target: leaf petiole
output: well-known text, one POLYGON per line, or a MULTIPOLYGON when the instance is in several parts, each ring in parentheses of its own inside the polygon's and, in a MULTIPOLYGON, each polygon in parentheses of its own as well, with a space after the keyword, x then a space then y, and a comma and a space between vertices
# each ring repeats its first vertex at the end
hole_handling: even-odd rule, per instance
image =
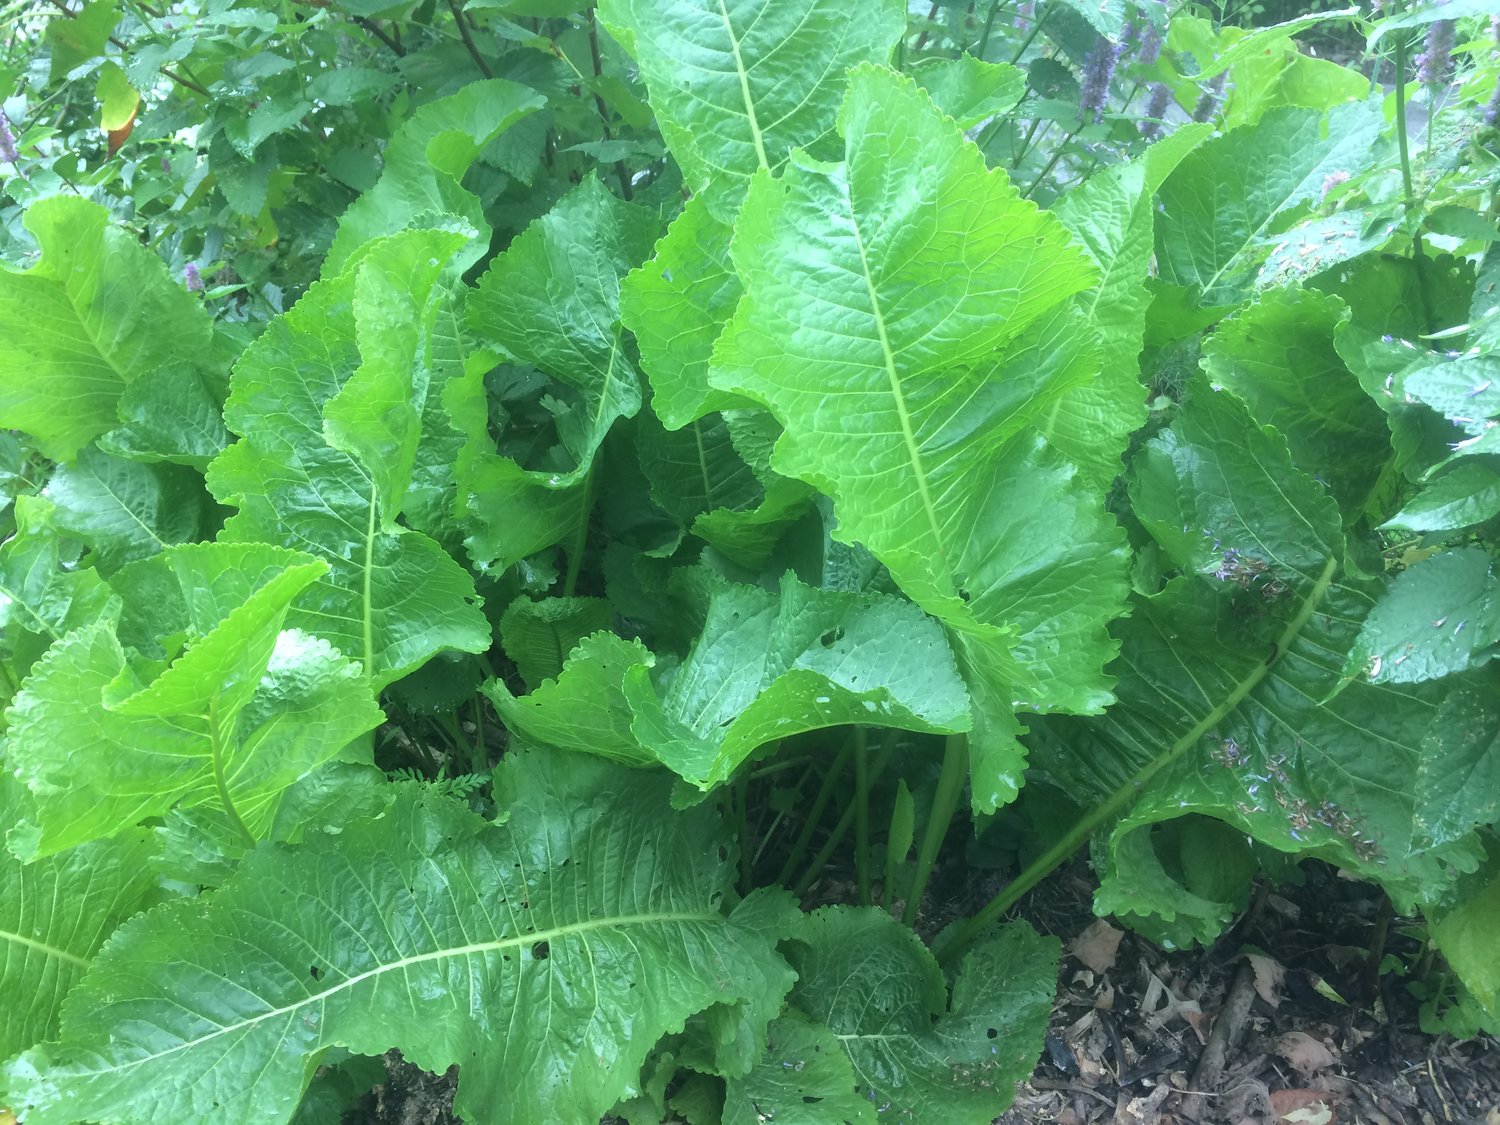
POLYGON ((213 772, 218 795, 230 822, 242 837, 247 847, 254 848, 257 842, 236 809, 228 788, 224 762, 224 749, 221 719, 218 712, 218 695, 213 695, 209 701, 208 721, 213 772))

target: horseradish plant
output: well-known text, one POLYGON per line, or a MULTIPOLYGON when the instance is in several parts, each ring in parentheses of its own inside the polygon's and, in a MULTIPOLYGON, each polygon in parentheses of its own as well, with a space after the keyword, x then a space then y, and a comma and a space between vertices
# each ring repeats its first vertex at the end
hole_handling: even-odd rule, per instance
POLYGON ((455 1111, 467 1121, 991 1121, 1035 1062, 1053 996, 1058 943, 1004 916, 1021 895, 1087 843, 1101 882, 1095 906, 1164 943, 1211 941, 1237 913, 1258 870, 1313 856, 1381 885, 1401 912, 1420 912, 1463 986, 1442 1015, 1457 1029, 1500 1019, 1500 705, 1491 660, 1500 631, 1493 535, 1500 506, 1494 30, 1475 1, 1409 8, 1369 25, 1347 11, 1249 32, 1143 3, 937 6, 922 20, 893 0, 635 0, 429 4, 343 0, 286 16, 273 4, 66 2, 8 48, 0 363, 6 538, 0 549, 5 845, 0 867, 1 1098, 28 1123, 336 1120, 385 1051, 458 1079, 455 1111), (1022 829, 1024 863, 996 901, 963 903, 965 843, 1022 829), (1291 36, 1309 26, 1367 40, 1377 79, 1301 53, 1291 36))

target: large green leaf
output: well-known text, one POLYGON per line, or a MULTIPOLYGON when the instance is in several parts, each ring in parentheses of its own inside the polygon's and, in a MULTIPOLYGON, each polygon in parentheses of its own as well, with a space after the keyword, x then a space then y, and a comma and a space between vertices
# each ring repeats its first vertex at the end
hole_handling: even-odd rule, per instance
POLYGON ((863 542, 887 563, 909 593, 928 606, 957 598, 957 539, 968 532, 980 490, 968 475, 990 459, 996 425, 987 371, 973 368, 1051 307, 1092 282, 1091 268, 1054 219, 1022 200, 1001 171, 986 171, 982 156, 910 81, 876 67, 854 70, 840 126, 848 147, 847 164, 827 165, 796 156, 782 181, 758 177, 738 221, 733 253, 747 292, 715 352, 712 382, 765 402, 786 428, 772 463, 779 471, 808 480, 832 495, 840 514, 840 539, 863 542))
POLYGON ((500 78, 467 84, 459 92, 421 107, 407 120, 385 151, 383 173, 373 188, 363 193, 344 214, 325 263, 325 277, 339 271, 365 242, 415 227, 440 225, 443 219, 458 216, 482 236, 471 239, 460 261, 464 268, 481 259, 486 249, 489 229, 478 199, 461 185, 462 178, 479 153, 500 134, 545 104, 545 99, 530 88, 500 78))
POLYGON ((403 788, 389 812, 290 848, 265 845, 246 858, 238 874, 208 900, 171 903, 122 928, 64 1005, 60 1043, 35 1049, 10 1065, 7 1075, 29 1125, 100 1119, 121 1122, 287 1121, 323 1050, 337 1044, 367 1055, 398 1047, 407 1060, 434 1072, 462 1064, 455 1111, 473 1124, 595 1120, 632 1087, 654 1042, 697 1011, 752 1000, 748 988, 769 989, 773 1006, 793 979, 773 946, 798 920, 790 900, 762 892, 725 915, 735 864, 714 808, 669 813, 670 775, 637 773, 551 752, 509 755, 496 775, 496 801, 510 816, 504 825, 487 823, 459 804, 418 787, 403 788), (767 934, 766 909, 779 912, 783 923, 767 934))
MULTIPOLYGON (((147 862, 152 848, 147 830, 130 830, 110 840, 87 844, 63 854, 24 864, 0 848, 0 993, 6 997, 6 1015, 0 1023, 0 1060, 57 1034, 57 1014, 64 998, 115 927, 148 903, 157 882, 147 862)), ((9 820, 20 814, 0 791, 0 808, 9 820)), ((0 1079, 0 1103, 4 1103, 4 1082, 0 1079)))
POLYGON ((329 445, 349 454, 369 471, 383 531, 393 530, 412 481, 431 379, 439 317, 446 307, 444 279, 471 238, 466 231, 442 235, 425 232, 383 241, 361 258, 353 276, 352 315, 361 364, 323 406, 324 434, 329 445))
POLYGON ((544 680, 553 679, 559 675, 569 654, 584 637, 609 628, 614 616, 612 607, 605 599, 568 597, 536 601, 523 596, 509 606, 500 621, 499 633, 501 644, 529 689, 534 691, 544 680))
POLYGON ((768 1120, 788 1125, 875 1125, 878 1107, 859 1091, 855 1073, 838 1035, 792 1008, 770 1025, 767 1050, 746 1077, 728 1081, 722 1120, 725 1125, 761 1125, 768 1120))
POLYGON ((940 629, 909 604, 888 596, 813 589, 786 575, 779 596, 761 588, 714 582, 702 630, 687 658, 658 682, 651 679, 655 659, 643 646, 601 633, 586 639, 574 651, 557 680, 517 699, 495 680, 487 688, 506 723, 534 740, 627 760, 659 761, 703 790, 720 784, 761 747, 802 731, 853 723, 948 734, 969 727, 967 699, 940 629))
POLYGON ((635 667, 653 667, 656 658, 637 640, 628 641, 602 630, 575 642, 554 678, 542 682, 523 696, 514 696, 500 680, 491 681, 483 687, 508 729, 533 742, 578 750, 630 765, 652 765, 658 761, 632 731, 632 712, 624 691, 627 677, 635 667))
POLYGON ((1364 676, 1372 683, 1411 683, 1437 678, 1483 664, 1491 658, 1500 639, 1500 583, 1492 571, 1493 557, 1480 547, 1469 547, 1429 556, 1402 573, 1366 617, 1343 665, 1346 677, 1364 676))
POLYGON ((147 464, 126 460, 87 445, 72 464, 58 467, 43 493, 56 505, 54 521, 58 529, 78 538, 92 549, 95 565, 106 575, 137 559, 148 557, 170 545, 198 540, 208 530, 210 501, 204 489, 202 477, 192 469, 170 464, 147 464))
POLYGON ((921 87, 928 92, 940 109, 966 131, 1014 109, 1026 92, 1026 72, 1013 65, 985 62, 965 52, 956 59, 925 58, 912 68, 912 75, 921 87))
POLYGON ((64 550, 52 518, 54 507, 44 499, 22 495, 15 502, 16 533, 0 546, 0 636, 7 679, 0 691, 0 703, 8 703, 20 681, 47 647, 67 633, 107 614, 113 594, 94 569, 72 566, 76 559, 64 550))
POLYGON ((1122 642, 1117 703, 1101 719, 1048 721, 1036 729, 1035 758, 1077 797, 1096 797, 1127 813, 1109 831, 1101 854, 1104 876, 1096 904, 1176 944, 1215 937, 1227 914, 1223 904, 1189 892, 1178 874, 1164 869, 1151 842, 1152 825, 1197 813, 1210 815, 1278 850, 1322 857, 1381 882, 1401 905, 1433 899, 1469 859, 1466 841, 1443 852, 1418 842, 1415 796, 1392 779, 1414 776, 1438 698, 1435 692, 1357 682, 1338 693, 1345 655, 1373 601, 1369 584, 1340 574, 1345 552, 1339 511, 1325 489, 1293 465, 1283 437, 1253 424, 1241 403, 1200 378, 1192 383, 1177 421, 1145 445, 1133 464, 1131 493, 1136 513, 1181 576, 1155 594, 1139 598, 1115 629, 1122 642))
POLYGON ((1500 416, 1500 352, 1486 350, 1480 353, 1439 359, 1431 352, 1403 372, 1403 387, 1408 395, 1432 407, 1470 435, 1454 445, 1454 453, 1466 455, 1500 452, 1500 439, 1494 419, 1500 416))
POLYGON ((1205 345, 1203 368, 1216 384, 1227 387, 1245 401, 1256 422, 1274 427, 1285 436, 1298 468, 1324 482, 1345 511, 1354 514, 1363 510, 1391 452, 1384 414, 1365 392, 1334 349, 1335 330, 1349 314, 1341 299, 1308 290, 1276 290, 1263 294, 1253 304, 1221 323, 1205 345))
POLYGON ((429 361, 426 398, 423 404, 411 478, 402 507, 404 522, 443 544, 455 556, 460 554, 464 536, 464 503, 457 485, 471 436, 454 420, 464 412, 463 377, 471 361, 478 369, 488 362, 486 354, 471 354, 463 310, 470 289, 456 285, 440 293, 429 339, 429 361))
POLYGON ((1420 532, 1459 530, 1485 522, 1500 513, 1500 473, 1489 464, 1474 460, 1461 462, 1426 485, 1421 492, 1381 526, 1385 528, 1400 528, 1420 532))
POLYGON ((24 218, 42 250, 41 262, 25 272, 0 267, 0 425, 26 431, 45 455, 59 461, 71 460, 84 444, 118 425, 117 405, 126 386, 160 367, 179 368, 208 350, 213 325, 196 300, 170 277, 164 263, 132 235, 114 225, 106 208, 78 197, 58 195, 35 203, 24 218))
MULTIPOLYGON (((921 1125, 987 1125, 1012 1102, 1015 1083, 1031 1073, 1041 1048, 1052 1003, 1059 946, 1056 939, 1040 937, 1024 923, 1014 923, 975 947, 960 963, 950 992, 935 959, 914 933, 881 910, 829 906, 811 915, 787 954, 799 977, 789 1002, 832 1031, 854 1071, 856 1093, 872 1103, 871 1120, 905 1120, 921 1125)), ((739 1097, 755 1097, 752 1074, 739 1097)), ((776 1097, 776 1083, 767 1092, 776 1097)))
POLYGON ((729 425, 723 416, 715 413, 696 420, 677 431, 665 430, 650 417, 643 418, 637 429, 637 449, 642 470, 650 484, 651 500, 685 527, 691 525, 697 516, 716 509, 743 510, 755 507, 766 496, 751 466, 738 454, 729 425))
POLYGON ((855 723, 945 734, 969 727, 967 698, 939 629, 911 606, 887 596, 815 590, 787 575, 779 596, 752 586, 720 586, 712 595, 702 633, 687 659, 663 684, 653 684, 644 666, 627 674, 625 692, 635 714, 632 730, 660 761, 704 790, 724 781, 761 747, 802 731, 855 723))
POLYGON ((1255 269, 1274 244, 1270 237, 1276 218, 1320 197, 1326 180, 1335 173, 1360 174, 1371 162, 1374 142, 1386 124, 1378 102, 1341 105, 1326 115, 1313 109, 1287 108, 1269 111, 1255 124, 1236 129, 1194 150, 1162 184, 1155 245, 1162 279, 1197 289, 1206 304, 1232 304, 1248 293, 1255 269))
MULTIPOLYGON (((470 388, 458 422, 481 452, 472 456, 458 481, 476 528, 467 543, 476 562, 509 564, 561 538, 588 503, 587 476, 602 441, 616 420, 633 416, 642 406, 639 381, 627 352, 620 322, 620 279, 648 254, 656 229, 647 213, 618 199, 591 177, 523 232, 486 272, 467 304, 467 321, 475 338, 547 373, 564 385, 571 397, 557 412, 557 429, 567 468, 561 472, 528 472, 484 446, 488 416, 480 407, 483 398, 470 388), (517 510, 538 518, 554 512, 558 522, 549 525, 543 517, 541 541, 518 534, 517 510)), ((471 384, 482 380, 483 370, 466 374, 471 384)))
POLYGON ((153 461, 162 460, 190 466, 201 471, 228 444, 229 436, 222 419, 222 406, 228 383, 228 357, 222 367, 216 364, 208 367, 181 362, 144 371, 124 388, 116 409, 122 425, 99 438, 99 446, 108 452, 136 460, 153 461))
POLYGON ((1423 742, 1420 765, 1416 781, 1418 827, 1422 837, 1439 845, 1455 841, 1477 826, 1500 823, 1500 708, 1497 704, 1494 677, 1455 690, 1444 701, 1423 742))
MULTIPOLYGON (((756 572, 767 563, 785 531, 809 510, 817 493, 805 482, 779 474, 771 466, 772 450, 782 431, 770 414, 758 409, 729 411, 722 416, 722 424, 733 452, 715 446, 711 438, 718 433, 718 417, 699 419, 687 427, 696 446, 701 440, 706 464, 710 447, 723 456, 707 473, 700 465, 699 477, 707 482, 732 481, 741 487, 728 490, 717 484, 700 490, 680 477, 675 492, 679 501, 689 498, 704 505, 692 520, 691 531, 736 564, 756 572), (739 465, 748 466, 754 482, 738 477, 739 465)), ((663 457, 642 450, 642 462, 664 463, 663 457)), ((662 493, 670 491, 663 482, 662 493)), ((693 479, 690 469, 685 479, 693 479)))
POLYGON ((1500 864, 1492 846, 1488 861, 1478 872, 1464 881, 1454 901, 1432 911, 1430 920, 1432 939, 1469 989, 1494 1018, 1500 1018, 1500 959, 1497 954, 1496 934, 1500 931, 1500 864))
MULTIPOLYGON (((489 627, 477 605, 472 579, 434 540, 397 524, 388 508, 404 500, 405 465, 363 461, 387 449, 405 457, 414 422, 422 413, 426 389, 420 376, 432 345, 430 316, 389 325, 380 295, 389 284, 391 271, 421 261, 419 247, 441 262, 451 258, 458 240, 450 232, 412 231, 370 245, 344 275, 316 283, 291 311, 273 321, 237 364, 225 416, 229 427, 243 437, 211 463, 207 480, 217 498, 240 509, 221 533, 224 540, 272 542, 310 552, 325 561, 329 570, 295 606, 288 623, 323 638, 363 664, 366 675, 377 689, 411 671, 445 648, 477 652, 489 647, 489 627), (340 399, 340 391, 351 379, 382 394, 383 412, 371 413, 356 398, 340 399), (333 409, 332 436, 362 455, 358 458, 328 443, 324 413, 333 409)), ((413 272, 412 285, 423 289, 428 313, 442 301, 444 282, 433 267, 413 272)))
POLYGON ((1056 220, 1027 203, 913 84, 889 71, 867 66, 854 70, 839 129, 846 137, 847 161, 834 166, 796 156, 781 182, 757 178, 738 221, 733 254, 747 292, 715 352, 711 381, 764 402, 786 428, 771 461, 776 470, 815 484, 834 499, 840 540, 861 542, 885 563, 907 594, 952 627, 976 701, 976 807, 1012 796, 1021 767, 1012 708, 1097 710, 1110 699, 1101 667, 1114 652, 1103 627, 1124 600, 1124 539, 1103 509, 1104 471, 1085 478, 1035 443, 1062 395, 1095 379, 1099 362, 1096 340, 1067 298, 1096 281, 1093 267, 1056 220))
POLYGON ((694 193, 704 196, 708 211, 721 222, 731 222, 752 176, 759 169, 778 171, 796 146, 819 152, 831 138, 846 69, 860 62, 885 62, 906 27, 905 7, 896 0, 875 0, 862 6, 856 19, 836 0, 607 0, 600 5, 599 16, 638 62, 662 133, 694 193))
POLYGON ((743 292, 729 256, 733 225, 713 217, 703 196, 693 196, 657 244, 653 258, 632 272, 621 285, 621 317, 637 340, 641 363, 653 389, 652 409, 668 429, 677 429, 710 412, 744 404, 737 395, 711 387, 707 376, 712 349, 743 292))
POLYGON ((1120 460, 1130 435, 1146 421, 1145 394, 1137 360, 1143 344, 1146 314, 1152 296, 1145 283, 1153 253, 1154 192, 1188 152, 1203 140, 1208 128, 1189 125, 1153 146, 1143 159, 1098 171, 1055 203, 1052 210, 1088 252, 1098 269, 1098 281, 1073 299, 1098 342, 1097 356, 1079 354, 1090 376, 1061 392, 1041 427, 1050 441, 1103 489, 1120 473, 1120 460))
POLYGON ((281 631, 290 603, 326 569, 307 555, 264 545, 197 544, 172 548, 156 560, 179 589, 184 619, 178 631, 194 639, 165 669, 131 661, 107 616, 67 634, 40 660, 9 708, 8 764, 33 793, 38 828, 10 844, 29 856, 51 854, 88 840, 100 838, 180 805, 220 803, 253 834, 276 795, 376 725, 382 716, 356 667, 326 644, 296 631, 281 631))

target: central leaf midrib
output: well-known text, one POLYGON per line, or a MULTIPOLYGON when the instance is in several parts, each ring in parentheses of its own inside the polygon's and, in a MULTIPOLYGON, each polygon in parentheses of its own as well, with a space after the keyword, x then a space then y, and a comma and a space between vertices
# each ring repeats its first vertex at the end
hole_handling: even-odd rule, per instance
POLYGON ((698 464, 704 487, 706 510, 714 510, 714 490, 709 471, 701 430, 701 420, 694 420, 692 425, 698 460, 698 464))
POLYGON ((734 32, 724 0, 718 0, 718 9, 731 49, 747 119, 760 167, 769 170, 770 167, 749 84, 748 72, 745 66, 741 55, 739 42, 734 32))
POLYGON ((20 946, 38 951, 45 955, 86 968, 89 963, 86 959, 38 939, 30 938, 12 931, 0 930, 0 941, 7 941, 20 946))
POLYGON ((725 920, 718 911, 702 911, 627 915, 589 919, 544 930, 457 947, 447 947, 401 958, 339 981, 323 991, 261 1014, 218 1027, 212 1032, 152 1054, 132 1058, 125 1064, 85 1073, 98 1074, 127 1070, 195 1048, 227 1034, 243 1032, 265 1021, 292 1014, 311 1005, 322 1003, 333 996, 390 972, 403 971, 413 966, 452 957, 464 957, 533 945, 603 928, 672 923, 704 923, 725 920))
POLYGON ((10 605, 19 607, 40 627, 39 632, 43 632, 51 637, 53 641, 60 639, 60 635, 53 626, 35 610, 25 595, 15 587, 4 583, 0 583, 0 594, 10 598, 10 605))
POLYGON ((362 579, 362 620, 363 666, 364 678, 367 683, 374 680, 373 586, 374 556, 375 555, 377 494, 372 480, 367 516, 364 547, 365 555, 362 579))
POLYGON ((880 302, 871 273, 863 239, 851 200, 849 212, 851 227, 860 259, 861 271, 865 283, 879 343, 909 460, 915 475, 917 488, 931 529, 939 556, 946 556, 946 548, 913 428, 909 409, 904 396, 893 350, 890 344, 880 302))

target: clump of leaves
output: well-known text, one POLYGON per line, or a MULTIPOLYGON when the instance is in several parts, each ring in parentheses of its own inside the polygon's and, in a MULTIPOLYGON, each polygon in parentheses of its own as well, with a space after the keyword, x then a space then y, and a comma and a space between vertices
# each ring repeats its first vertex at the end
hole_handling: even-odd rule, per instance
POLYGON ((1497 136, 1480 122, 1500 64, 1474 44, 1488 26, 1444 5, 1408 7, 1369 29, 1399 78, 1391 115, 1356 71, 1299 53, 1292 35, 1348 16, 1322 12, 1254 31, 1144 7, 1043 2, 1019 19, 878 0, 854 20, 834 1, 329 6, 290 24, 259 5, 89 3, 25 17, 37 34, 2 57, 21 90, 4 108, 0 316, 0 810, 0 987, 24 1002, 0 1033, 0 1101, 34 1122, 334 1118, 379 1077, 363 1060, 388 1055, 457 1080, 454 1110, 466 1120, 992 1121, 1036 1060, 1053 993, 1058 944, 1002 916, 1065 858, 1092 842, 1100 910, 1170 945, 1214 940, 1271 851, 1331 861, 1418 913, 1451 968, 1428 1017, 1470 1029, 1500 1023, 1500 714, 1497 710, 1500 312, 1492 209, 1497 136), (1037 855, 991 904, 935 933, 932 870, 960 859, 971 817, 1037 855), (1446 43, 1451 20, 1453 96, 1413 80, 1417 39, 1446 43), (1407 97, 1427 99, 1427 145, 1407 125, 1407 97))

